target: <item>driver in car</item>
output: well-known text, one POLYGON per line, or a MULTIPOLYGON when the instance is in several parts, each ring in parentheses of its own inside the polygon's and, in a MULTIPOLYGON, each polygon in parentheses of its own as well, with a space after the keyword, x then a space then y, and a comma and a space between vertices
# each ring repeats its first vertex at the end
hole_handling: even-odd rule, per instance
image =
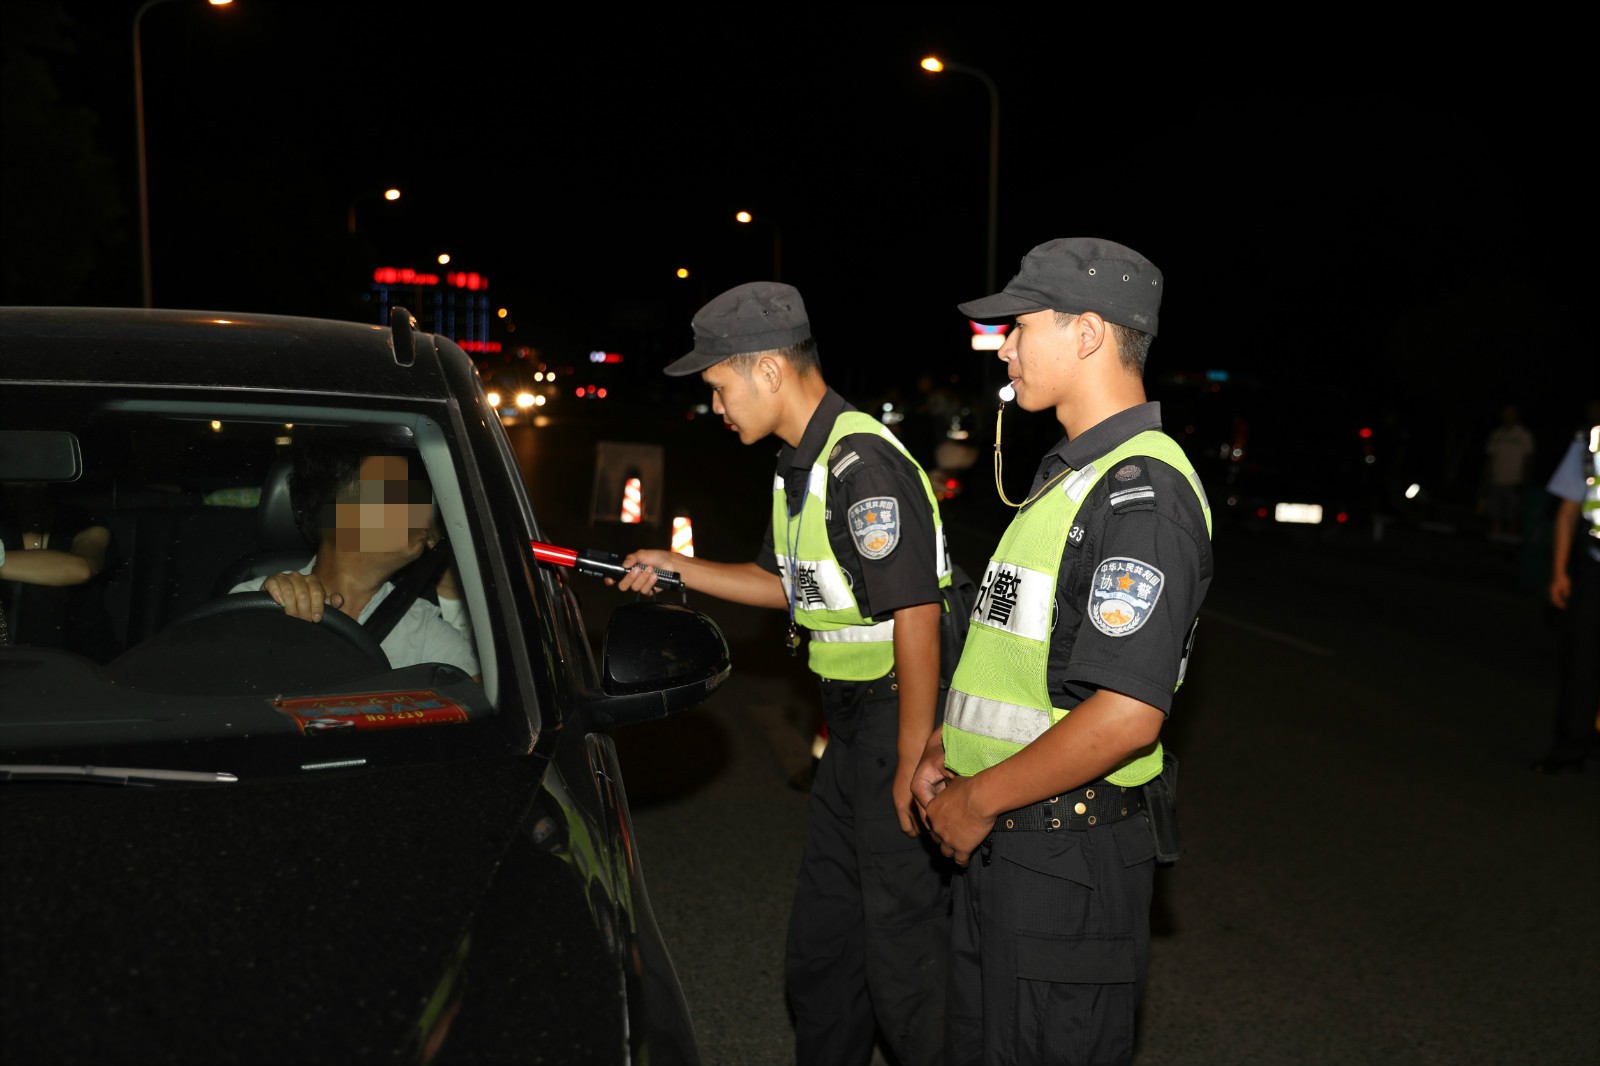
MULTIPOLYGON (((400 454, 365 453, 358 448, 320 443, 297 450, 289 483, 291 501, 300 529, 318 549, 306 567, 239 583, 229 592, 265 591, 293 618, 319 623, 325 609, 338 610, 363 625, 395 590, 391 576, 439 546, 441 533, 435 519, 431 485, 410 472, 415 460, 400 454)), ((461 626, 446 620, 438 605, 417 595, 380 642, 393 668, 433 662, 452 664, 478 680, 481 670, 473 646, 461 626)))

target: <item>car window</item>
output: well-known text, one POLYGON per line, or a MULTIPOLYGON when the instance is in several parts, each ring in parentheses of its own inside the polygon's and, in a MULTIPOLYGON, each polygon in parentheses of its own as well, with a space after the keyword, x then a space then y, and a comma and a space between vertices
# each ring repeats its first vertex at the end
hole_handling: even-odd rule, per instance
MULTIPOLYGON (((0 431, 49 430, 69 433, 80 449, 82 474, 71 481, 19 478, 0 483, 0 534, 10 563, 0 575, 0 605, 9 635, 5 736, 15 741, 29 729, 73 723, 74 743, 113 742, 141 729, 147 738, 225 736, 250 728, 265 734, 387 729, 469 720, 494 714, 498 671, 484 564, 451 428, 419 410, 318 406, 299 396, 285 402, 196 400, 193 389, 154 397, 111 386, 7 385, 0 431), (383 514, 426 522, 442 552, 401 565, 406 548, 386 550, 380 536, 365 561, 386 567, 395 616, 384 650, 398 640, 401 661, 386 663, 330 627, 256 615, 239 606, 252 584, 311 566, 322 530, 294 500, 295 471, 315 447, 393 459, 401 472, 386 498, 381 477, 326 502, 322 516, 355 515, 336 534, 378 537, 383 514), (59 562, 60 573, 29 573, 15 563, 59 562), (48 693, 47 708, 27 693, 48 693)), ((382 618, 382 601, 369 604, 369 620, 382 618)))

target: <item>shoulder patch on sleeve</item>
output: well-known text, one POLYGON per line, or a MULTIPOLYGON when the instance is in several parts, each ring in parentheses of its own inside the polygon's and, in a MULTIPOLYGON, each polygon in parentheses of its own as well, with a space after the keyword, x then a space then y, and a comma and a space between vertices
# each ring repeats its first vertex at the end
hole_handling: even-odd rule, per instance
POLYGON ((1127 557, 1111 557, 1102 561, 1096 569, 1091 586, 1087 613, 1096 629, 1107 636, 1120 637, 1128 635, 1140 629, 1154 612, 1164 586, 1164 574, 1158 569, 1139 560, 1127 557))
POLYGON ((888 556, 897 546, 901 538, 900 506, 896 498, 881 496, 864 499, 852 505, 847 511, 847 521, 858 552, 863 558, 875 560, 888 556))
POLYGON ((1149 476, 1149 459, 1141 457, 1130 457, 1106 478, 1109 491, 1108 501, 1113 510, 1118 512, 1133 508, 1153 506, 1156 495, 1149 476))

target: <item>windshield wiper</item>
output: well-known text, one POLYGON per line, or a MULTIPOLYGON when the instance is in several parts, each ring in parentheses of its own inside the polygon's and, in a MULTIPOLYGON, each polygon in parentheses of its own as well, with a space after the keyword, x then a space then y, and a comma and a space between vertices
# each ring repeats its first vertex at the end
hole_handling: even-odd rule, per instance
POLYGON ((157 781, 196 783, 237 783, 238 777, 232 773, 119 767, 49 765, 45 764, 0 764, 0 782, 52 780, 114 785, 147 785, 157 781))

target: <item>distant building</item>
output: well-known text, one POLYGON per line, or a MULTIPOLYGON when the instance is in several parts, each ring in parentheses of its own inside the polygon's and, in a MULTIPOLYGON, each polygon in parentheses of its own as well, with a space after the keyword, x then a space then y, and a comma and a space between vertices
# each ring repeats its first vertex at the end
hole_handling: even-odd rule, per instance
POLYGON ((408 268, 380 267, 373 271, 372 282, 364 298, 374 305, 376 322, 387 324, 392 306, 404 306, 416 317, 419 329, 448 336, 470 354, 477 356, 500 353, 502 344, 490 336, 490 324, 496 320, 488 294, 488 278, 475 272, 457 271, 421 271, 408 268))

